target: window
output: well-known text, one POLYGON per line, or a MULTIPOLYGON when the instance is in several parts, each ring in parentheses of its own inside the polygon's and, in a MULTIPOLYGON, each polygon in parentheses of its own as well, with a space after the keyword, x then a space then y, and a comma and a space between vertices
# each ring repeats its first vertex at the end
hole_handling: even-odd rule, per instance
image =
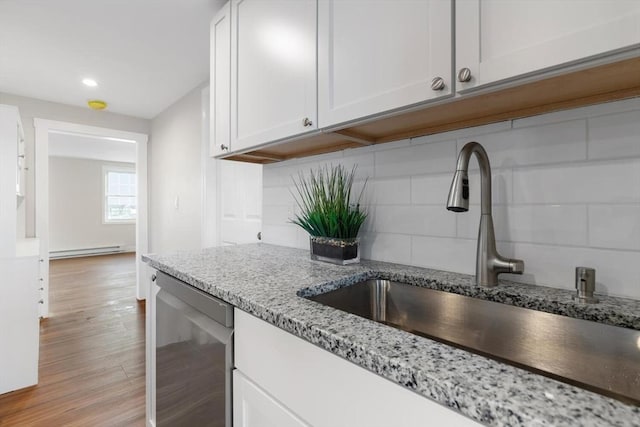
POLYGON ((111 168, 104 168, 104 223, 134 223, 136 218, 136 180, 135 171, 131 170, 111 168))

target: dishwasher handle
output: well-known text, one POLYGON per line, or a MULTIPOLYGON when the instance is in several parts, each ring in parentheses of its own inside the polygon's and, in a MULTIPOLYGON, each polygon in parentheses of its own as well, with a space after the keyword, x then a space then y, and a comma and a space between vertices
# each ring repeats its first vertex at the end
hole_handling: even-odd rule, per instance
POLYGON ((216 322, 228 328, 233 328, 233 306, 194 287, 165 273, 158 271, 156 282, 158 286, 187 304, 201 312, 216 322))

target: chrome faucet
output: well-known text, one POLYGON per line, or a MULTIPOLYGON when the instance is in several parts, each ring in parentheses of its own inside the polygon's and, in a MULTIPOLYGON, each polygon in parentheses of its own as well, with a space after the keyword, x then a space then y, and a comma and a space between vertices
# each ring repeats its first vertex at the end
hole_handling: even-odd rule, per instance
POLYGON ((489 158, 482 145, 476 142, 469 142, 463 147, 458 156, 456 170, 448 196, 447 209, 456 212, 467 212, 469 208, 469 183, 467 171, 471 154, 475 153, 479 163, 481 179, 481 215, 477 247, 476 266, 476 284, 480 286, 491 287, 498 285, 498 273, 509 273, 522 274, 524 270, 524 264, 522 260, 505 258, 498 254, 495 242, 495 236, 492 215, 491 172, 489 158))

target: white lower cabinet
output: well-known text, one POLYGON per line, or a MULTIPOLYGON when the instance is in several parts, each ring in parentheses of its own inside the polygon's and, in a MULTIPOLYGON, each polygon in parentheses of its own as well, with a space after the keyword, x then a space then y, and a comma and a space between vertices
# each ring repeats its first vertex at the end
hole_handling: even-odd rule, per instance
POLYGON ((16 390, 37 384, 38 380, 39 338, 38 293, 38 256, 20 256, 11 258, 0 258, 0 293, 2 297, 0 301, 0 394, 16 390))
POLYGON ((234 422, 234 427, 308 427, 308 425, 293 414, 285 407, 270 396, 263 390, 243 375, 240 371, 236 369, 233 376, 234 388, 233 402, 234 422))
POLYGON ((236 308, 235 313, 235 365, 237 369, 234 376, 234 422, 236 426, 248 427, 259 426, 367 427, 411 426, 439 426, 458 427, 479 426, 476 422, 464 416, 398 385, 236 308))

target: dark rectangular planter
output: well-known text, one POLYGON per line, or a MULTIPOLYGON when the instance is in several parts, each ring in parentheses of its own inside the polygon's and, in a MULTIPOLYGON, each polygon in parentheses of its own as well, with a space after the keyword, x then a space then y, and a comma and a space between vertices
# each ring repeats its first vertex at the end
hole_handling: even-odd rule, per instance
POLYGON ((320 237, 316 236, 310 236, 310 252, 312 260, 317 260, 331 263, 341 265, 356 263, 360 262, 359 247, 359 238, 344 239, 320 237))

